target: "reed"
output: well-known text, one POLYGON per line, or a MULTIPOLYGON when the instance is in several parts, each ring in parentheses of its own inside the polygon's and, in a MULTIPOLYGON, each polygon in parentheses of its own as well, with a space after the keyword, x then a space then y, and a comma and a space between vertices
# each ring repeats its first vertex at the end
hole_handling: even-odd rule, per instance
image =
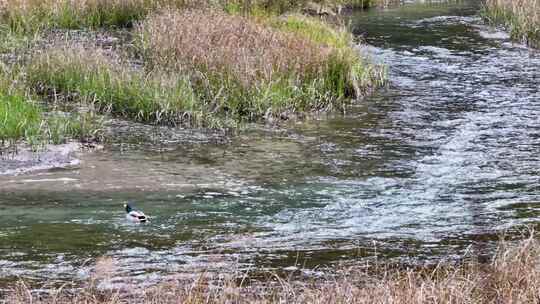
POLYGON ((540 0, 487 0, 482 14, 485 19, 490 23, 495 25, 500 24, 509 30, 512 38, 516 40, 529 44, 531 46, 540 48, 540 0))

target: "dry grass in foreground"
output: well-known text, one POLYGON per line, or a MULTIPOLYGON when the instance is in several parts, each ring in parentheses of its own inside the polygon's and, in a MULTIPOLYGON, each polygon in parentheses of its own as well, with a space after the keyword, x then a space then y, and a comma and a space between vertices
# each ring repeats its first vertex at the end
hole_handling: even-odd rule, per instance
POLYGON ((98 264, 96 274, 85 287, 73 294, 61 289, 40 297, 33 295, 30 289, 21 283, 14 287, 6 299, 8 303, 62 304, 67 303, 84 304, 150 303, 154 304, 185 303, 189 304, 200 303, 379 303, 464 303, 471 304, 502 303, 509 304, 540 303, 540 241, 531 237, 516 244, 501 243, 491 262, 487 264, 480 264, 476 262, 467 262, 459 266, 439 266, 435 268, 415 270, 391 270, 381 266, 368 270, 347 269, 325 281, 295 282, 280 279, 276 276, 269 282, 245 286, 238 280, 228 279, 212 282, 203 278, 190 282, 170 282, 142 290, 136 290, 137 294, 131 294, 119 291, 103 291, 96 288, 100 280, 105 280, 113 276, 114 261, 109 258, 102 259, 98 264))

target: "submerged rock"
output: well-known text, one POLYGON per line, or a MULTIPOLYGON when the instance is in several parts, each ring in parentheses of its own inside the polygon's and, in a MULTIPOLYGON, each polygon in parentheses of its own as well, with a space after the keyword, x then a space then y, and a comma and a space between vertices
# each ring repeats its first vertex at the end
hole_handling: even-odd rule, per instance
POLYGON ((61 145, 48 145, 37 151, 35 151, 29 147, 20 146, 8 150, 4 150, 0 156, 0 175, 16 175, 39 170, 44 170, 56 168, 63 168, 77 166, 81 163, 75 154, 83 149, 83 145, 79 143, 74 142, 61 145))

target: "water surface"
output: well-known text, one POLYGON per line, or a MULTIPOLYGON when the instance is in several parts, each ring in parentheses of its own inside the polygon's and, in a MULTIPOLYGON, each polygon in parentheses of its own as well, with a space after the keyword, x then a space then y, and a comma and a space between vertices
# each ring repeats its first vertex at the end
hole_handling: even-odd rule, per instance
POLYGON ((200 270, 263 269, 285 268, 294 265, 308 269, 342 260, 360 260, 376 257, 409 264, 458 258, 468 252, 488 253, 499 231, 538 221, 540 214, 540 91, 540 54, 507 40, 507 35, 482 25, 475 2, 440 2, 432 3, 410 3, 394 8, 355 13, 350 18, 354 33, 369 43, 362 51, 389 66, 390 86, 347 110, 346 116, 336 115, 289 126, 282 130, 256 130, 230 136, 130 125, 116 128, 120 138, 103 150, 83 155, 80 166, 17 176, 0 176, 0 283, 20 277, 56 282, 84 279, 95 256, 115 256, 121 266, 120 280, 155 280, 171 274, 191 274, 200 270), (126 224, 121 204, 130 199, 152 217, 148 225, 126 224), (139 144, 141 137, 149 142, 139 144))

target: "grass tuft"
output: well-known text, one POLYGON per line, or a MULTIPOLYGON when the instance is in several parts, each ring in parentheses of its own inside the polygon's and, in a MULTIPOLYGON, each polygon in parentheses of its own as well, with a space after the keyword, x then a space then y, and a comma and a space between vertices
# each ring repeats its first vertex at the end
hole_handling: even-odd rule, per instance
POLYGON ((14 33, 33 33, 44 29, 55 28, 74 29, 108 27, 131 27, 137 21, 142 19, 151 12, 163 7, 182 7, 205 2, 197 0, 83 0, 79 1, 69 0, 0 0, 0 22, 6 24, 14 33))
POLYGON ((23 138, 31 142, 35 142, 35 140, 42 132, 42 114, 38 106, 32 103, 27 101, 23 95, 13 94, 7 94, 4 92, 0 92, 0 148, 10 143, 23 138))
POLYGON ((534 47, 540 48, 540 0, 487 0, 482 13, 483 17, 490 23, 495 25, 499 24, 502 25, 510 31, 511 37, 515 40, 524 42, 534 47))
POLYGON ((351 47, 350 35, 310 18, 289 17, 285 21, 259 22, 239 16, 233 16, 214 10, 189 10, 180 12, 167 10, 151 17, 137 27, 141 52, 150 69, 160 67, 189 76, 200 99, 209 105, 212 113, 220 113, 238 121, 275 117, 286 117, 291 114, 328 109, 342 104, 346 98, 361 94, 360 85, 364 89, 380 85, 378 77, 366 77, 366 70, 360 67, 368 64, 363 62, 351 47), (367 80, 361 84, 356 80, 361 78, 367 80))
POLYGON ((0 80, 0 150, 23 141, 34 147, 50 143, 55 144, 59 144, 64 143, 71 139, 76 139, 84 142, 101 140, 101 120, 95 116, 93 112, 82 113, 74 113, 69 115, 55 112, 44 113, 41 106, 37 103, 26 93, 19 88, 12 86, 17 82, 11 79, 4 78, 0 80))
POLYGON ((344 28, 335 28, 320 19, 297 14, 293 14, 269 19, 268 22, 271 26, 282 31, 296 34, 319 44, 338 49, 342 49, 350 47, 353 40, 352 34, 344 28))
POLYGON ((68 48, 50 48, 42 54, 33 58, 27 69, 27 81, 30 87, 39 88, 42 94, 54 93, 54 97, 58 94, 68 96, 78 102, 84 101, 93 103, 103 112, 110 112, 116 115, 144 122, 167 123, 174 124, 180 122, 195 123, 201 120, 203 113, 198 112, 200 104, 190 85, 189 80, 182 76, 163 73, 145 73, 132 69, 126 64, 114 60, 101 51, 90 51, 80 46, 72 46, 68 48))

